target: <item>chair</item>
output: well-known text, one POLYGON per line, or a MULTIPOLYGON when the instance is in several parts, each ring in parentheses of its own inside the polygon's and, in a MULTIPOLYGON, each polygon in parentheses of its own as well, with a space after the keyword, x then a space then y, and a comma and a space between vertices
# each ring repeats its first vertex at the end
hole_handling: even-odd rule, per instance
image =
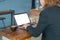
POLYGON ((13 25, 13 20, 15 20, 13 19, 13 15, 14 15, 14 10, 6 10, 6 11, 2 11, 0 12, 0 21, 2 21, 4 27, 3 28, 6 28, 5 21, 7 18, 6 17, 3 17, 5 15, 11 14, 11 25, 8 26, 12 26, 13 25), (2 15, 3 15, 3 16, 2 15))
POLYGON ((4 19, 6 19, 1 17, 0 20, 2 21, 4 28, 5 26, 4 19))

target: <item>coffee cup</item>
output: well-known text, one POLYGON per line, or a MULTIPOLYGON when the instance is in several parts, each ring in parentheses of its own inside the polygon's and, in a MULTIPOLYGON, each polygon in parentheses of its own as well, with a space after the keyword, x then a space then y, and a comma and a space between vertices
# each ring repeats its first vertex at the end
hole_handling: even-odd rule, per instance
POLYGON ((17 27, 16 26, 12 26, 10 27, 12 31, 16 31, 17 29, 17 27))

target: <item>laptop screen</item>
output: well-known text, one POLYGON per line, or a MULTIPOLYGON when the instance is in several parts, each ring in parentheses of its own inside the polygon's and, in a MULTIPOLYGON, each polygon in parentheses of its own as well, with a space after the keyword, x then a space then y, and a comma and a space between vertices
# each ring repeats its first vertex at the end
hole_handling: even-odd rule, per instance
POLYGON ((18 26, 28 23, 30 23, 30 20, 27 13, 21 13, 23 14, 14 15, 15 20, 17 25, 18 26))

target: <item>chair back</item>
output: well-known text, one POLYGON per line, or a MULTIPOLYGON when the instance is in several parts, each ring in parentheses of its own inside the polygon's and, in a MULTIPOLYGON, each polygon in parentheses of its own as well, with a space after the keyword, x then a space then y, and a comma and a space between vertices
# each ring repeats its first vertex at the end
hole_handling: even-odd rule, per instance
POLYGON ((3 28, 5 24, 5 27, 8 27, 14 25, 14 21, 13 23, 14 19, 13 20, 14 10, 8 10, 4 11, 1 11, 0 14, 0 28, 3 28), (3 25, 2 21, 3 19, 4 23, 3 25))

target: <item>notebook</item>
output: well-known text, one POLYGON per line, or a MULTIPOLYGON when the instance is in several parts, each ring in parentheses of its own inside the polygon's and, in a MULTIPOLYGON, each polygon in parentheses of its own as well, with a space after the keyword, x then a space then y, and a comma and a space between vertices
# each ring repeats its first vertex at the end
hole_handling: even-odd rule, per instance
POLYGON ((14 15, 15 20, 18 27, 19 26, 25 24, 30 23, 30 20, 27 13, 21 13, 23 14, 14 15))
POLYGON ((8 37, 2 36, 2 40, 11 40, 7 38, 8 37))

